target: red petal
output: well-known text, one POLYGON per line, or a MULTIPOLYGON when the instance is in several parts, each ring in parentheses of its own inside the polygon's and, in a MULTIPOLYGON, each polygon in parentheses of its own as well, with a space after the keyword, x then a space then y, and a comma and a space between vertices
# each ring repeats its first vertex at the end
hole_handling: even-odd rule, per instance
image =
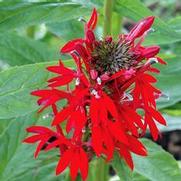
POLYGON ((90 114, 91 120, 93 123, 94 124, 98 124, 99 120, 98 116, 99 110, 99 102, 96 98, 92 97, 91 99, 90 108, 90 114))
POLYGON ((72 75, 62 75, 64 76, 60 76, 52 78, 47 81, 49 82, 48 86, 52 87, 56 87, 65 85, 69 83, 73 80, 74 76, 72 75))
POLYGON ((150 75, 145 73, 145 75, 144 73, 142 79, 143 79, 149 82, 153 83, 157 82, 156 78, 154 78, 154 77, 150 75))
POLYGON ((166 65, 167 64, 164 60, 159 57, 156 57, 159 63, 162 64, 166 65))
POLYGON ((107 130, 108 129, 104 129, 104 133, 103 131, 104 135, 104 142, 107 152, 106 154, 107 158, 106 160, 108 161, 112 159, 114 151, 114 143, 112 138, 110 134, 107 130))
POLYGON ((34 135, 32 136, 31 136, 23 140, 23 142, 30 143, 34 143, 41 140, 44 136, 45 135, 34 135))
POLYGON ((59 65, 53 66, 51 66, 47 67, 47 70, 54 73, 61 74, 74 74, 74 71, 72 69, 65 67, 61 61, 59 61, 59 65))
POLYGON ((94 8, 92 12, 91 18, 90 19, 87 23, 87 28, 90 29, 94 30, 96 26, 97 22, 97 12, 95 8, 94 8))
POLYGON ((129 117, 128 114, 127 114, 124 112, 122 112, 122 115, 121 115, 125 121, 125 122, 128 126, 133 135, 135 135, 137 138, 139 136, 138 131, 138 129, 134 123, 134 120, 133 122, 134 118, 133 117, 129 117))
POLYGON ((26 128, 26 131, 29 132, 42 134, 47 133, 55 133, 53 131, 46 127, 42 126, 33 126, 26 128))
POLYGON ((54 148, 60 144, 60 140, 56 139, 58 140, 56 140, 51 143, 49 143, 45 149, 45 151, 48 151, 52 149, 53 148, 54 148))
POLYGON ((131 155, 129 151, 125 146, 126 145, 120 145, 120 149, 119 153, 121 157, 123 157, 126 162, 131 169, 132 171, 134 167, 133 162, 131 155))
POLYGON ((115 139, 119 140, 120 142, 125 144, 126 145, 130 144, 128 142, 128 140, 120 125, 116 122, 112 122, 110 120, 108 125, 110 126, 108 126, 111 134, 115 137, 115 139))
POLYGON ((150 28, 152 25, 154 21, 154 17, 152 16, 150 16, 142 20, 133 27, 133 28, 128 35, 127 38, 129 41, 133 41, 137 38, 143 35, 144 33, 145 32, 150 29, 150 28))
POLYGON ((84 127, 86 120, 85 110, 82 109, 84 108, 81 108, 75 112, 77 113, 73 115, 76 117, 74 117, 76 121, 76 127, 80 129, 82 129, 84 127))
POLYGON ((103 141, 102 138, 101 128, 97 127, 98 126, 93 126, 92 129, 92 146, 97 156, 99 157, 102 151, 102 146, 103 148, 102 141, 103 141))
POLYGON ((165 120, 160 113, 156 110, 150 107, 149 110, 149 111, 154 119, 161 124, 166 125, 166 121, 165 120))
POLYGON ((43 140, 39 143, 34 154, 35 159, 36 158, 43 147, 49 139, 51 137, 47 136, 44 136, 43 140))
POLYGON ((88 42, 89 43, 93 43, 95 41, 95 37, 94 33, 90 30, 89 29, 86 33, 86 39, 88 42))
POLYGON ((118 120, 118 114, 117 109, 113 101, 110 97, 105 94, 103 94, 104 98, 104 103, 105 103, 104 107, 105 105, 107 109, 111 114, 114 118, 118 120))
POLYGON ((49 95, 50 90, 35 90, 37 91, 33 91, 32 90, 31 95, 42 97, 49 95))
POLYGON ((73 181, 76 179, 80 165, 80 157, 78 151, 79 150, 75 150, 74 154, 71 159, 70 170, 70 174, 73 181))
POLYGON ((146 112, 145 116, 145 120, 146 122, 149 126, 150 131, 152 136, 155 142, 157 140, 159 135, 159 131, 154 121, 150 116, 150 114, 149 116, 146 112))
POLYGON ((88 56, 87 52, 85 48, 82 44, 79 43, 75 45, 75 49, 77 52, 84 60, 88 58, 88 56))
POLYGON ((80 149, 80 171, 83 181, 85 181, 87 177, 88 173, 88 160, 87 155, 83 149, 81 147, 80 149))
POLYGON ((119 70, 121 71, 117 72, 111 76, 108 80, 109 81, 117 78, 121 76, 124 76, 125 72, 124 70, 119 70))
POLYGON ((68 118, 68 117, 71 113, 73 110, 74 109, 70 106, 69 106, 65 108, 58 113, 55 117, 52 123, 52 126, 59 124, 64 121, 64 120, 68 118))
POLYGON ((60 158, 60 159, 56 168, 56 175, 57 175, 64 171, 67 166, 69 165, 72 158, 74 151, 73 153, 72 149, 67 149, 69 150, 66 150, 60 158))
POLYGON ((160 49, 160 47, 158 46, 152 46, 144 48, 142 55, 142 56, 146 58, 150 58, 153 57, 159 53, 160 49))
POLYGON ((68 53, 74 50, 75 50, 75 46, 77 43, 81 43, 81 45, 84 41, 85 40, 78 38, 80 39, 76 39, 72 40, 65 44, 61 50, 61 53, 68 53))
POLYGON ((135 153, 139 155, 146 156, 147 155, 147 151, 143 144, 136 138, 132 136, 128 135, 127 136, 128 140, 130 144, 129 147, 130 150, 135 153))

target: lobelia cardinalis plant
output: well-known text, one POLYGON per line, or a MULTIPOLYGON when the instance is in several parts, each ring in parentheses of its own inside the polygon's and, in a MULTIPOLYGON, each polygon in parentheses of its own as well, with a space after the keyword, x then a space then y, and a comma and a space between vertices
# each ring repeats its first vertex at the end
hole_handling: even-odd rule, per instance
POLYGON ((72 40, 65 44, 61 49, 61 53, 69 54, 74 61, 76 69, 72 69, 65 66, 60 59, 58 65, 47 67, 47 70, 56 74, 57 76, 48 80, 48 88, 44 90, 35 90, 31 94, 39 97, 38 103, 41 107, 39 113, 48 107, 52 107, 53 115, 51 128, 40 126, 32 126, 27 128, 27 132, 34 134, 23 141, 26 143, 39 143, 34 155, 36 158, 41 150, 47 151, 53 149, 59 150, 60 157, 56 169, 57 175, 64 171, 67 167, 70 167, 70 173, 72 180, 75 180, 79 171, 83 181, 86 180, 88 173, 88 165, 95 156, 98 159, 103 158, 109 162, 114 158, 114 152, 119 152, 120 158, 124 159, 129 167, 133 170, 134 164, 131 156, 131 152, 143 156, 147 156, 147 151, 143 144, 138 139, 144 136, 148 127, 154 140, 157 140, 159 136, 159 131, 156 125, 156 122, 166 126, 166 122, 156 107, 156 100, 162 95, 161 91, 152 85, 157 81, 151 73, 159 73, 159 70, 153 67, 154 63, 166 64, 163 60, 157 56, 160 49, 159 46, 153 46, 145 47, 141 45, 147 33, 149 32, 154 20, 153 16, 148 17, 138 22, 128 34, 120 34, 116 41, 110 36, 108 36, 100 40, 96 39, 94 32, 97 22, 97 12, 94 8, 90 19, 86 22, 84 27, 85 37, 72 40), (63 100, 66 100, 66 104, 62 109, 57 104, 63 100), (142 115, 138 112, 142 110, 142 115), (65 129, 62 128, 66 125, 65 129))

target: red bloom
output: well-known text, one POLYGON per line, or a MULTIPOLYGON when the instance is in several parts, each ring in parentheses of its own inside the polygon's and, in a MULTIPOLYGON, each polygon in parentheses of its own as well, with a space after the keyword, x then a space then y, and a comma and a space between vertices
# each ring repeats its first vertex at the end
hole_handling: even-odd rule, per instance
POLYGON ((57 76, 48 80, 48 89, 33 91, 32 94, 39 97, 38 104, 42 106, 41 111, 50 106, 53 111, 52 127, 56 127, 55 132, 48 128, 40 126, 32 126, 26 130, 36 134, 25 139, 24 142, 31 143, 39 142, 35 156, 43 149, 47 151, 54 148, 59 148, 60 152, 60 159, 57 166, 56 174, 60 174, 65 168, 69 166, 72 180, 75 180, 79 171, 83 180, 86 180, 88 172, 88 163, 95 155, 98 157, 104 155, 108 161, 113 159, 113 154, 116 150, 124 159, 132 170, 134 166, 130 152, 143 156, 147 156, 147 152, 144 146, 139 140, 140 137, 144 136, 147 126, 156 141, 160 133, 154 121, 166 126, 165 120, 158 111, 156 107, 156 99, 160 97, 161 91, 155 88, 153 84, 157 81, 151 73, 159 73, 159 70, 153 67, 153 64, 158 62, 162 64, 166 64, 161 58, 157 57, 160 47, 154 46, 145 47, 141 45, 147 33, 150 29, 154 21, 154 17, 148 17, 142 20, 137 24, 133 28, 127 35, 120 35, 118 40, 114 41, 111 37, 105 37, 105 39, 97 40, 94 32, 97 22, 97 12, 95 8, 88 22, 85 23, 85 37, 72 40, 65 44, 60 52, 68 54, 73 58, 76 67, 74 70, 65 66, 60 60, 59 65, 47 67, 48 71, 55 73, 57 76), (61 109, 58 104, 64 98, 67 104, 61 109), (139 114, 139 109, 143 109, 144 114, 139 114))

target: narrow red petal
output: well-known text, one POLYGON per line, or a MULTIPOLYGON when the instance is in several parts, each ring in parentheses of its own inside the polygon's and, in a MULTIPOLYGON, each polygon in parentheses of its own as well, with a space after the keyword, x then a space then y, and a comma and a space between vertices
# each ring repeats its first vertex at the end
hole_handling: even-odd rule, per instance
POLYGON ((52 126, 59 124, 64 121, 64 120, 68 118, 68 117, 71 113, 73 110, 71 106, 69 106, 65 108, 56 115, 52 123, 52 126))
POLYGON ((166 125, 166 122, 162 115, 156 110, 150 107, 149 110, 149 111, 152 115, 152 116, 155 120, 161 124, 166 125))
POLYGON ((142 56, 148 59, 149 58, 151 58, 158 54, 160 50, 160 47, 158 46, 152 46, 144 48, 144 50, 142 54, 142 56))
POLYGON ((134 167, 132 157, 129 151, 125 146, 126 145, 120 145, 120 149, 119 153, 122 158, 124 158, 124 159, 128 165, 131 169, 132 171, 134 167))
POLYGON ((62 156, 61 156, 57 166, 56 169, 56 175, 57 175, 64 171, 67 166, 69 165, 73 155, 72 149, 68 149, 68 150, 64 152, 62 156))
POLYGON ((80 150, 80 171, 83 181, 85 181, 88 175, 88 160, 87 155, 83 149, 81 147, 80 150))
POLYGON ((146 112, 145 119, 145 120, 148 125, 152 136, 155 142, 157 140, 159 135, 159 131, 154 121, 150 116, 150 114, 149 116, 146 112))
POLYGON ((95 8, 94 8, 92 12, 91 18, 90 19, 87 23, 87 28, 93 30, 95 29, 97 22, 97 12, 95 8))
POLYGON ((74 154, 71 159, 70 170, 70 174, 73 181, 76 179, 79 169, 80 165, 80 157, 78 151, 79 150, 75 150, 74 154))
POLYGON ((156 57, 159 63, 162 64, 166 65, 167 64, 164 60, 159 57, 156 57))
POLYGON ((47 85, 50 87, 56 87, 66 85, 71 82, 74 78, 74 76, 72 75, 63 75, 65 76, 60 76, 52 78, 48 80, 49 84, 47 85))
POLYGON ((31 136, 23 140, 23 142, 30 143, 34 143, 41 140, 44 136, 45 135, 34 135, 32 136, 31 136))
POLYGON ((147 81, 153 83, 157 82, 156 77, 155 79, 152 75, 146 74, 144 74, 142 78, 147 81))
POLYGON ((34 154, 34 156, 36 159, 38 155, 41 150, 46 143, 49 139, 51 137, 47 136, 44 136, 43 140, 41 140, 41 141, 38 145, 34 154))
POLYGON ((145 32, 150 29, 150 28, 152 25, 154 21, 154 17, 152 16, 150 16, 142 20, 133 27, 133 28, 128 35, 127 38, 129 41, 133 41, 137 38, 143 35, 144 33, 145 32))
POLYGON ((104 102, 107 109, 109 111, 113 117, 114 118, 118 120, 118 114, 117 109, 113 101, 110 97, 105 94, 103 94, 104 98, 104 102))
POLYGON ((128 136, 128 140, 130 144, 129 147, 130 150, 135 153, 139 155, 146 156, 147 155, 147 151, 143 144, 136 138, 132 136, 128 135, 127 138, 128 136))
POLYGON ((81 45, 84 41, 85 40, 78 38, 80 39, 76 39, 72 40, 65 44, 61 50, 61 53, 68 53, 74 50, 75 50, 75 46, 77 43, 81 43, 81 45))
POLYGON ((42 134, 47 133, 53 133, 53 131, 46 127, 42 126, 33 126, 26 128, 26 130, 27 132, 36 133, 42 134))
POLYGON ((125 134, 122 129, 118 123, 109 121, 109 125, 108 123, 109 127, 109 129, 111 133, 115 138, 116 139, 120 141, 120 142, 125 144, 126 145, 130 144, 128 142, 128 140, 125 134))

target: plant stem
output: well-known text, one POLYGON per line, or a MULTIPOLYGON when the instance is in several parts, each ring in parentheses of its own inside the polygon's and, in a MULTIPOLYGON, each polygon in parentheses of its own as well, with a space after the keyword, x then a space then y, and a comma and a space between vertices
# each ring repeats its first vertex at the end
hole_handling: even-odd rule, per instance
POLYGON ((115 0, 105 0, 104 3, 104 23, 103 32, 103 36, 106 37, 107 35, 111 35, 112 25, 112 17, 113 1, 115 0))
POLYGON ((104 159, 100 158, 98 160, 97 158, 96 169, 96 180, 101 181, 108 181, 109 177, 109 164, 106 163, 104 159))
MULTIPOLYGON (((71 177, 69 172, 68 172, 65 178, 65 181, 72 181, 71 177)), ((78 174, 75 181, 81 181, 81 178, 79 174, 78 174)))
POLYGON ((122 19, 123 19, 121 15, 117 13, 114 13, 113 15, 114 21, 114 25, 112 33, 114 39, 117 39, 120 33, 121 33, 122 25, 122 19))

